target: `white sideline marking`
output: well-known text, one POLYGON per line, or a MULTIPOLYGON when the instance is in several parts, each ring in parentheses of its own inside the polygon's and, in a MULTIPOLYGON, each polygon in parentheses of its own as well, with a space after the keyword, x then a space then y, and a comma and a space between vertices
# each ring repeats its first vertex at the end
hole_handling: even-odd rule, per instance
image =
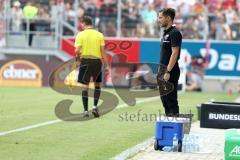
POLYGON ((240 103, 240 97, 238 97, 235 101, 235 102, 240 103))
MULTIPOLYGON (((160 103, 160 96, 157 96, 153 97, 141 100, 136 101, 136 104, 147 102, 153 101, 154 100, 159 99, 159 105, 160 103)), ((122 104, 118 106, 117 107, 116 109, 127 107, 129 106, 126 104, 122 104)), ((134 107, 133 105, 132 107, 134 107)), ((130 107, 131 107, 131 106, 130 105, 130 107)))
MULTIPOLYGON (((33 125, 27 126, 25 127, 12 130, 0 132, 0 137, 3 136, 13 133, 20 132, 32 129, 41 127, 50 125, 55 124, 60 122, 64 122, 62 120, 58 119, 56 120, 47 121, 45 122, 33 125)), ((147 99, 136 101, 137 104, 147 102, 154 100, 158 98, 160 99, 160 97, 158 96, 154 97, 152 97, 147 99)), ((127 107, 129 106, 126 104, 120 104, 122 105, 118 105, 116 109, 127 107)))
POLYGON ((13 133, 24 131, 36 128, 49 125, 61 122, 61 120, 59 119, 55 120, 49 121, 46 122, 33 125, 25 127, 12 130, 1 132, 0 131, 0 136, 3 136, 13 133))

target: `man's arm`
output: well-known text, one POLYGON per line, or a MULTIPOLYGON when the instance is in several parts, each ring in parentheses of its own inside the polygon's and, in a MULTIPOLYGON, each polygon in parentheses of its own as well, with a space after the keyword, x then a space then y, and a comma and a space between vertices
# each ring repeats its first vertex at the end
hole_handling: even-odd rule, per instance
POLYGON ((178 57, 180 53, 180 49, 182 48, 180 48, 182 41, 182 36, 180 32, 173 32, 175 33, 170 36, 171 40, 171 43, 172 53, 168 64, 167 67, 166 73, 164 75, 164 80, 167 81, 170 79, 170 73, 177 61, 178 57))
POLYGON ((81 47, 75 47, 76 61, 79 61, 80 63, 81 51, 81 47))
POLYGON ((172 47, 172 54, 169 61, 166 72, 165 72, 164 76, 164 80, 167 81, 170 79, 170 72, 176 63, 176 62, 178 58, 180 47, 172 47))
POLYGON ((81 54, 81 48, 79 47, 75 47, 75 52, 76 56, 80 56, 81 54))
POLYGON ((170 72, 176 63, 180 52, 180 47, 172 47, 172 54, 169 61, 167 68, 167 72, 168 70, 170 72))
POLYGON ((111 68, 110 67, 108 63, 107 56, 105 52, 104 46, 101 46, 101 54, 104 62, 107 66, 107 69, 111 68))
POLYGON ((75 40, 75 45, 74 43, 75 48, 76 60, 80 62, 80 60, 82 49, 82 41, 81 32, 79 32, 76 37, 75 40))

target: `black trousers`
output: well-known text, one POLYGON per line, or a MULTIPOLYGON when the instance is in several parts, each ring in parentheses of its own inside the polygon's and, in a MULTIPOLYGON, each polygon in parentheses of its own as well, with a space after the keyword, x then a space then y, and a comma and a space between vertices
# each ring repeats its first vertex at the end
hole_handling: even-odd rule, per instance
MULTIPOLYGON (((31 46, 32 45, 33 37, 35 34, 36 29, 36 25, 35 22, 30 22, 29 27, 29 32, 30 32, 28 36, 29 40, 28 38, 28 45, 31 46)), ((24 25, 24 30, 27 31, 27 23, 22 24, 24 25)))
MULTIPOLYGON (((178 86, 178 82, 180 75, 180 70, 179 68, 175 68, 171 71, 170 76, 170 78, 168 82, 170 82, 173 86, 174 87, 172 91, 167 94, 163 95, 161 94, 160 85, 163 85, 163 83, 161 82, 158 83, 159 87, 159 91, 162 103, 165 110, 166 117, 167 116, 178 116, 179 114, 178 96, 177 93, 178 86)), ((158 76, 163 77, 164 73, 164 72, 161 73, 159 73, 160 75, 158 76)))
POLYGON ((96 82, 101 83, 102 81, 102 63, 100 59, 88 59, 82 58, 79 70, 78 81, 79 82, 83 84, 89 84, 91 77, 93 78, 93 82, 96 82))

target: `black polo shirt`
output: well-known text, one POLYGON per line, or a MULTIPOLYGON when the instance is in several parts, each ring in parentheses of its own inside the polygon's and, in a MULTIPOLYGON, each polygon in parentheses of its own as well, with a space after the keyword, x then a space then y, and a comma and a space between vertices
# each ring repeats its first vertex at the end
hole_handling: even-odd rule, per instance
MULTIPOLYGON (((164 30, 164 32, 163 36, 161 40, 161 49, 160 56, 161 54, 160 60, 160 64, 167 66, 169 62, 170 58, 172 54, 172 47, 176 47, 178 46, 180 47, 178 59, 179 59, 180 55, 182 40, 182 36, 180 32, 175 26, 172 26, 166 30, 164 30)), ((173 71, 177 66, 178 68, 178 63, 177 61, 173 68, 173 71)))

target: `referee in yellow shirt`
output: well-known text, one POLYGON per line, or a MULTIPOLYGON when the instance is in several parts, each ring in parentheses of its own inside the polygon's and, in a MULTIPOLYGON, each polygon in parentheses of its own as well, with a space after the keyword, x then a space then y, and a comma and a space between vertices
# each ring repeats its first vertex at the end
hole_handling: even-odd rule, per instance
POLYGON ((104 38, 103 34, 94 29, 93 26, 92 18, 88 16, 84 16, 81 21, 84 30, 83 31, 78 33, 75 40, 75 52, 77 56, 78 61, 80 61, 80 65, 78 78, 78 82, 82 84, 83 84, 82 98, 84 109, 84 117, 89 117, 88 108, 88 93, 89 83, 92 77, 92 79, 95 87, 94 94, 94 105, 92 109, 92 114, 93 112, 94 117, 99 117, 99 112, 97 106, 101 91, 102 73, 102 63, 104 62, 107 66, 107 71, 109 68, 109 66, 107 62, 107 57, 104 50, 104 38))

